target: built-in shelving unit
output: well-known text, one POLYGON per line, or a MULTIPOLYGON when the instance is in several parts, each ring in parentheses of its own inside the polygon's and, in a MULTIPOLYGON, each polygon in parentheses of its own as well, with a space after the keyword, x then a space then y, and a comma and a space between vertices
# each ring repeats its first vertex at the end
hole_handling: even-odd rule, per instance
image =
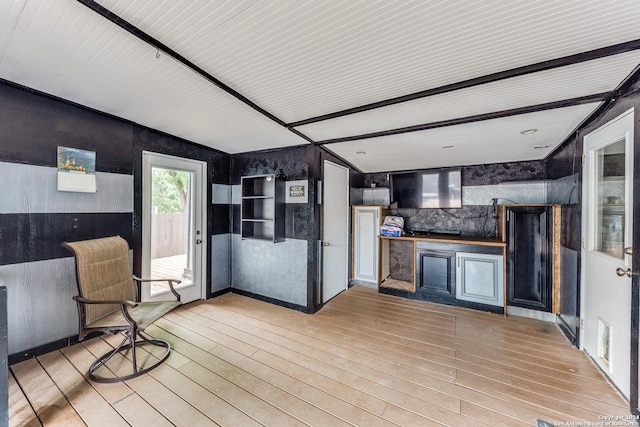
POLYGON ((284 241, 285 237, 285 181, 283 175, 272 175, 248 176, 241 178, 242 197, 241 204, 241 235, 243 239, 256 239, 274 242, 284 241))

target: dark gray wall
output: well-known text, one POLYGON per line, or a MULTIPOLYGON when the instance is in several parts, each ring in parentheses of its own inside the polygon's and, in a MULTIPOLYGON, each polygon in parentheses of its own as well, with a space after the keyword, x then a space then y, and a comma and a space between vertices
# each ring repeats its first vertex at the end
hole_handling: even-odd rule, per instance
MULTIPOLYGON (((8 299, 9 352, 13 360, 29 357, 32 353, 63 346, 74 340, 77 333, 77 311, 71 296, 77 294, 73 261, 69 253, 61 248, 62 242, 119 234, 129 242, 134 254, 134 271, 139 274, 141 241, 140 230, 141 152, 146 150, 207 161, 208 167, 208 182, 228 184, 230 156, 147 128, 5 82, 0 82, 0 178, 3 196, 0 203, 0 284, 7 287, 8 299), (96 151, 97 193, 74 193, 58 192, 56 185, 56 150, 59 145, 96 151)), ((229 203, 218 209, 208 208, 208 232, 212 238, 219 234, 230 234, 229 203)), ((211 186, 207 198, 211 201, 211 186)))
MULTIPOLYGON (((634 188, 638 188, 640 165, 640 129, 638 125, 640 114, 640 96, 637 92, 639 84, 637 80, 629 89, 629 94, 620 97, 601 111, 597 117, 577 132, 550 155, 547 160, 548 202, 562 204, 561 237, 561 256, 560 311, 558 321, 570 340, 579 345, 580 292, 582 221, 582 161, 584 137, 631 108, 635 108, 636 122, 634 147, 635 151, 634 165, 634 188)), ((634 227, 638 227, 638 221, 640 214, 640 198, 636 197, 634 201, 634 227)), ((634 246, 640 244, 640 236, 634 231, 634 246)))

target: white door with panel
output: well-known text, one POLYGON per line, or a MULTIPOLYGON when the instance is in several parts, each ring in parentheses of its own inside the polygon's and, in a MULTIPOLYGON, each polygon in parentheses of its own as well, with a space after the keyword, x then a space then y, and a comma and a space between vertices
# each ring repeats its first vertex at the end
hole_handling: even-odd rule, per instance
POLYGON ((322 226, 323 230, 322 249, 322 303, 326 302, 348 288, 348 257, 349 235, 349 169, 325 160, 323 171, 324 180, 323 185, 323 221, 322 226))
POLYGON ((583 323, 581 334, 582 347, 628 399, 630 390, 631 276, 632 208, 634 110, 630 110, 586 136, 584 140, 583 216, 582 285, 581 319, 583 323))
POLYGON ((352 248, 353 254, 353 280, 361 281, 378 284, 378 258, 379 244, 378 239, 381 211, 381 206, 354 206, 352 210, 353 232, 353 244, 352 248))
MULTIPOLYGON (((142 257, 142 276, 150 278, 175 278, 182 281, 177 287, 183 303, 204 298, 206 285, 204 262, 206 258, 206 163, 204 162, 147 152, 143 152, 143 156, 142 257)), ((160 282, 142 283, 142 299, 145 301, 173 299, 167 285, 160 282)))

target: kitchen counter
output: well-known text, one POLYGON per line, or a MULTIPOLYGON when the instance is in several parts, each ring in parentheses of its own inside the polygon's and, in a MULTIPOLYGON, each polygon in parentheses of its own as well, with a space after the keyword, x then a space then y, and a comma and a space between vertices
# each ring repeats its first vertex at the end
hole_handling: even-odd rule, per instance
POLYGON ((438 243, 469 244, 476 245, 492 246, 505 247, 506 243, 499 239, 492 237, 464 236, 452 234, 441 234, 433 233, 431 234, 428 233, 424 234, 419 234, 411 235, 407 234, 399 237, 389 236, 379 236, 380 239, 391 240, 420 241, 426 241, 438 243))
POLYGON ((379 292, 410 298, 501 313, 505 313, 504 261, 506 242, 496 237, 465 236, 444 233, 415 233, 397 237, 391 236, 379 236, 379 292))

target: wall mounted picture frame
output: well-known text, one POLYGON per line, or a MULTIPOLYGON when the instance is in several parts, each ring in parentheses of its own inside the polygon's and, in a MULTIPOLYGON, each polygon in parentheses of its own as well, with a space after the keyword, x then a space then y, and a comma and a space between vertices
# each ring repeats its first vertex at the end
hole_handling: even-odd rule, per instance
POLYGON ((57 191, 96 193, 96 177, 95 173, 96 159, 96 152, 87 150, 58 146, 57 149, 57 162, 58 170, 57 191))

